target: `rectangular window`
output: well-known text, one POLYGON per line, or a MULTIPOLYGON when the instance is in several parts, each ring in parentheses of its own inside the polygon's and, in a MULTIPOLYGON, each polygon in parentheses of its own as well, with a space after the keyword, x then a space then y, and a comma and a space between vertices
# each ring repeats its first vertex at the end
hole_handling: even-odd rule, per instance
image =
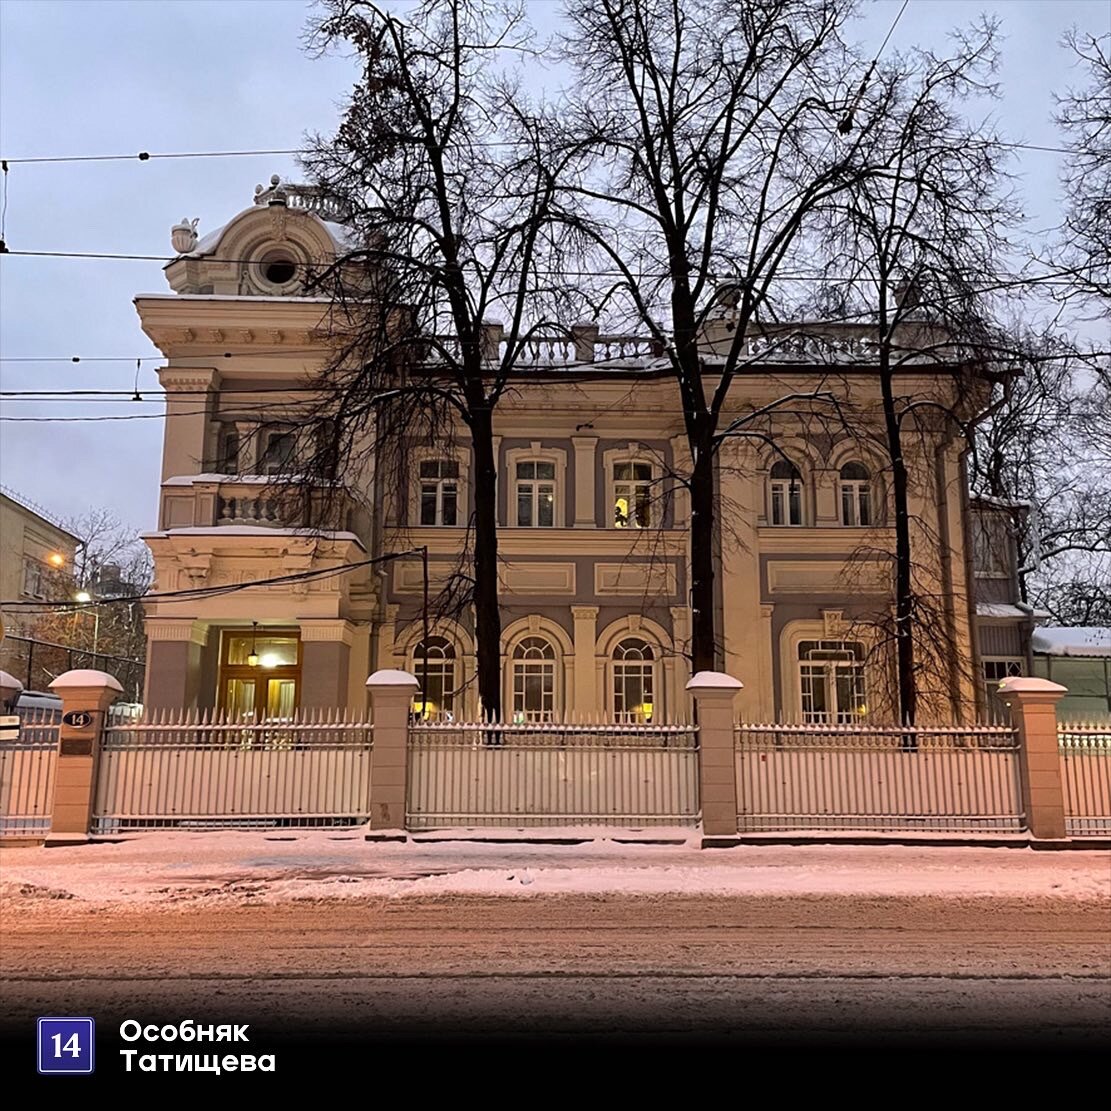
POLYGON ((859 643, 834 641, 806 641, 799 644, 799 670, 802 718, 804 722, 818 724, 848 724, 859 720, 867 713, 863 650, 859 643))
POLYGON ((848 527, 865 527, 871 524, 870 501, 870 491, 868 482, 862 482, 842 481, 841 486, 841 514, 842 524, 848 527))
POLYGON ((453 460, 425 460, 420 463, 420 524, 427 526, 455 526, 458 522, 458 491, 459 463, 453 460))
POLYGON ((646 528, 651 526, 652 468, 650 463, 638 462, 622 462, 614 465, 614 526, 618 528, 646 528))
POLYGON ((255 721, 291 717, 299 703, 301 672, 301 647, 298 630, 266 629, 225 631, 222 640, 219 689, 221 706, 234 720, 255 721))
POLYGON ((521 527, 555 527, 555 463, 542 461, 518 462, 516 471, 517 525, 521 527))
POLYGON ((35 598, 45 598, 47 593, 47 569, 45 565, 31 557, 24 557, 23 566, 23 585, 22 590, 24 595, 35 598))
POLYGON ((272 430, 263 433, 263 450, 259 460, 258 472, 262 475, 280 475, 289 473, 292 466, 296 444, 296 433, 291 430, 276 431, 272 430))
POLYGON ((770 493, 771 509, 771 524, 775 526, 801 526, 802 508, 802 494, 801 483, 789 480, 785 481, 777 480, 771 483, 770 493))

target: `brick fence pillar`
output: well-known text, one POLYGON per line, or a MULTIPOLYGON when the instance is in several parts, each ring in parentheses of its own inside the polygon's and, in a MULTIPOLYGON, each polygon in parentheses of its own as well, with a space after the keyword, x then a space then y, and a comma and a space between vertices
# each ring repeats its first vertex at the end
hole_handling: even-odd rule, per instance
POLYGON ((50 683, 50 688, 61 697, 63 721, 59 731, 59 749, 56 767, 51 829, 46 844, 62 844, 87 840, 91 827, 101 737, 107 709, 124 692, 121 684, 112 676, 102 671, 81 669, 64 672, 50 683))
POLYGON ((1067 692, 1067 688, 1045 679, 1030 677, 1012 677, 999 684, 998 695, 1008 707, 1020 741, 1020 773, 1023 804, 1030 833, 1037 839, 1060 839, 1066 837, 1062 766, 1057 729, 1056 704, 1067 692))
POLYGON ((685 685, 693 698, 699 733, 699 770, 704 836, 735 836, 737 832, 737 806, 734 710, 734 701, 744 684, 727 674, 715 672, 698 672, 685 685))
POLYGON ((374 672, 366 681, 371 703, 373 723, 373 753, 371 777, 371 828, 375 830, 401 830, 405 827, 408 734, 412 700, 419 687, 418 680, 411 674, 402 670, 386 669, 374 672))

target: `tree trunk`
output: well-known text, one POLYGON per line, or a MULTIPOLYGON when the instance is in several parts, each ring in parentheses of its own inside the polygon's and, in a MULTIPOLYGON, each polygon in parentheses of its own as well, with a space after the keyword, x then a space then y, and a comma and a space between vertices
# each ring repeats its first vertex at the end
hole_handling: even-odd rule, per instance
POLYGON ((716 498, 714 475, 714 456, 708 442, 692 446, 695 459, 690 480, 691 518, 690 526, 691 612, 692 641, 691 648, 693 672, 717 670, 717 660, 715 630, 714 541, 716 498))
POLYGON ((469 423, 474 463, 473 481, 475 534, 474 551, 474 608, 478 691, 485 720, 499 719, 502 711, 501 684, 501 628, 498 590, 496 465, 493 446, 492 415, 488 407, 472 411, 469 423))
POLYGON ((895 607, 895 630, 897 657, 898 712, 901 724, 914 725, 917 709, 917 691, 915 669, 914 603, 908 494, 908 476, 901 443, 901 429, 895 407, 892 376, 889 370, 881 368, 881 387, 889 456, 892 468, 896 542, 895 607))

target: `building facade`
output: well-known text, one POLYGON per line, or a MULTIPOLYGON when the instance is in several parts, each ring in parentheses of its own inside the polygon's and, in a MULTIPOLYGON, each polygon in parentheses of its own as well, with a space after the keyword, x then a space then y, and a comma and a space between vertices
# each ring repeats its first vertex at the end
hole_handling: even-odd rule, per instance
MULTIPOLYGON (((72 581, 82 541, 45 511, 15 493, 0 490, 0 598, 29 603, 58 598, 58 584, 72 581)), ((30 634, 35 621, 23 607, 10 607, 0 613, 5 638, 30 634)), ((14 656, 21 651, 15 642, 9 640, 3 647, 9 665, 3 669, 19 674, 14 656)))
MULTIPOLYGON (((329 301, 299 293, 298 268, 333 263, 345 248, 342 222, 321 196, 273 181, 244 212, 202 240, 186 224, 173 229, 179 256, 165 268, 171 291, 136 297, 143 328, 167 358, 159 376, 168 396, 159 522, 145 538, 155 556, 156 592, 175 594, 148 604, 148 705, 215 708, 239 715, 284 715, 296 707, 364 707, 365 676, 377 668, 404 668, 423 678, 425 712, 461 719, 476 715, 473 633, 467 620, 432 619, 425 638, 424 565, 419 555, 350 568, 386 553, 427 549, 430 596, 467 563, 468 522, 474 495, 466 438, 410 447, 407 481, 380 489, 372 464, 348 479, 343 528, 307 529, 287 479, 301 428, 295 418, 308 376, 327 360, 329 301)), ((579 325, 567 337, 532 343, 495 416, 505 715, 532 720, 579 715, 623 721, 663 720, 686 712, 690 618, 687 568, 689 505, 680 480, 688 462, 676 389, 652 343, 579 325)), ((716 578, 721 633, 719 667, 743 680, 739 711, 750 720, 852 721, 890 715, 893 522, 874 353, 867 326, 813 323, 750 341, 724 423, 768 408, 757 433, 726 440, 718 460, 721 519, 716 578), (816 396, 836 393, 835 407, 816 396)), ((964 444, 947 421, 922 419, 907 440, 917 590, 928 601, 937 675, 923 695, 924 716, 971 719, 982 707, 964 444)), ((903 399, 923 399, 923 413, 955 404, 953 370, 910 359, 895 384, 903 399)), ((709 375, 732 326, 725 302, 703 338, 709 375)), ((500 344, 500 327, 492 323, 486 342, 500 344)))

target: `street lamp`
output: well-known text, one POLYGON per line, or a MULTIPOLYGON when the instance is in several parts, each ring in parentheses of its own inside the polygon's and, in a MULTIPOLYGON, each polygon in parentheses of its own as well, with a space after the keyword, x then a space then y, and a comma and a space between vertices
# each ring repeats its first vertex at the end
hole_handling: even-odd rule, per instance
MULTIPOLYGON (((94 667, 95 666, 99 637, 99 607, 93 609, 94 623, 94 629, 92 651, 94 667)), ((87 590, 80 590, 74 596, 74 600, 81 604, 88 604, 94 602, 93 595, 87 590)))

